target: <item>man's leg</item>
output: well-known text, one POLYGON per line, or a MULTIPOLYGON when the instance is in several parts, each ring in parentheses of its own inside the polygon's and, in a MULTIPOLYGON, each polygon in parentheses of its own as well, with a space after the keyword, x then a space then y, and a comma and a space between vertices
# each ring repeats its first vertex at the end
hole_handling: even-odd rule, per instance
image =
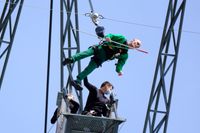
POLYGON ((72 81, 71 80, 71 85, 75 87, 74 88, 78 90, 82 90, 83 89, 81 85, 81 80, 82 80, 88 75, 96 68, 97 68, 97 64, 92 60, 91 60, 87 67, 80 73, 77 75, 77 79, 72 81))
POLYGON ((55 123, 57 120, 59 116, 58 115, 58 111, 59 111, 57 107, 56 110, 55 110, 53 115, 51 119, 51 124, 55 124, 55 123))
POLYGON ((73 56, 69 58, 67 58, 63 61, 63 65, 65 65, 71 63, 75 63, 73 62, 78 61, 84 58, 88 57, 92 55, 94 55, 94 51, 93 48, 90 48, 85 51, 78 53, 73 56))
POLYGON ((78 82, 81 83, 81 79, 82 80, 88 75, 95 69, 100 65, 107 60, 106 54, 103 48, 100 46, 99 48, 98 46, 98 51, 96 56, 98 56, 97 61, 94 60, 96 59, 92 59, 89 63, 87 67, 80 73, 78 74, 77 79, 78 82))
POLYGON ((82 80, 88 75, 95 69, 98 67, 94 60, 91 60, 88 65, 82 72, 77 75, 77 80, 76 81, 80 83, 81 83, 81 79, 82 80))

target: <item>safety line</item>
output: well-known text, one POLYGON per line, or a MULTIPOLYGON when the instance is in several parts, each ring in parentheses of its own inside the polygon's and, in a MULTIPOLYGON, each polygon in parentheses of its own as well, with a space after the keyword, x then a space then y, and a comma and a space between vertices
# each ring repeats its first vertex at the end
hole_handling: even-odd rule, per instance
POLYGON ((102 18, 105 19, 116 22, 124 23, 134 25, 138 25, 139 26, 152 28, 157 29, 164 29, 160 26, 157 26, 149 25, 138 23, 127 21, 116 19, 104 17, 102 18))
MULTIPOLYGON (((105 17, 103 17, 102 14, 100 19, 103 19, 115 22, 118 22, 126 24, 135 25, 139 26, 144 27, 155 29, 161 29, 162 31, 163 27, 159 26, 145 24, 139 23, 129 21, 119 20, 121 19, 116 19, 105 17)), ((50 9, 35 6, 27 5, 24 4, 23 7, 27 7, 34 8, 40 10, 48 10, 50 9)), ((199 31, 183 30, 182 31, 182 32, 187 33, 198 35, 200 35, 200 32, 199 31)), ((75 12, 63 11, 58 11, 61 12, 70 13, 82 15, 88 17, 88 15, 87 15, 88 13, 79 13, 75 12)), ((5 2, 7 1, 0 0, 0 2, 5 2)), ((13 2, 9 2, 7 3, 11 3, 13 2)))
POLYGON ((50 128, 47 133, 51 133, 50 132, 54 126, 56 124, 52 124, 50 128))
POLYGON ((121 130, 125 123, 123 122, 120 127, 119 129, 119 133, 121 132, 121 130))
MULTIPOLYGON (((111 42, 115 43, 120 45, 120 46, 116 46, 112 45, 113 47, 125 49, 128 48, 134 50, 135 49, 140 52, 142 52, 146 54, 148 54, 148 52, 144 50, 138 48, 134 48, 121 43, 111 40, 111 42), (122 46, 124 46, 124 47, 119 47, 122 46), (126 47, 127 48, 123 48, 125 47, 126 47)), ((98 36, 84 31, 77 29, 73 28, 72 30, 76 30, 77 31, 91 36, 96 37, 100 39, 100 41, 104 40, 104 38, 98 37, 98 36)))
POLYGON ((92 14, 94 11, 94 10, 91 0, 89 0, 89 2, 92 14))
POLYGON ((47 133, 47 126, 48 112, 48 108, 49 94, 49 90, 50 74, 51 54, 51 46, 52 34, 52 30, 53 14, 53 0, 50 0, 49 21, 49 29, 48 44, 48 50, 47 65, 47 70, 46 85, 46 89, 45 104, 45 113, 44 128, 44 133, 47 133))

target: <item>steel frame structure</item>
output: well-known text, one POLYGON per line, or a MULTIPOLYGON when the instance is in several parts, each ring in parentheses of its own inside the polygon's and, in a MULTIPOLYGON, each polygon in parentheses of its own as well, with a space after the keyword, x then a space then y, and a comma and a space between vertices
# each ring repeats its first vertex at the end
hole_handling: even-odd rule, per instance
MULTIPOLYGON (((78 4, 77 0, 60 0, 60 10, 61 8, 60 15, 60 45, 61 51, 60 49, 61 72, 60 76, 61 80, 60 87, 63 89, 61 90, 62 92, 64 87, 66 93, 67 92, 71 92, 72 90, 72 86, 70 82, 72 79, 72 74, 73 70, 75 67, 76 64, 77 66, 77 70, 79 74, 81 70, 81 64, 79 60, 77 63, 71 65, 67 65, 67 67, 62 65, 62 61, 67 57, 71 57, 71 55, 76 53, 80 52, 80 42, 78 28, 79 30, 78 15, 78 4), (74 21, 72 20, 73 18, 74 20, 74 21), (73 11, 74 8, 74 13, 73 11)), ((78 91, 75 89, 79 102, 81 106, 81 111, 82 109, 82 91, 78 91)))
POLYGON ((10 54, 12 48, 15 35, 21 12, 23 5, 24 0, 6 0, 4 6, 3 10, 2 8, 2 13, 0 19, 0 72, 1 70, 0 77, 0 90, 2 85, 2 84, 5 73, 9 58, 10 54))
MULTIPOLYGON (((62 62, 66 57, 71 57, 73 53, 74 54, 80 52, 79 28, 78 17, 78 1, 76 0, 60 0, 60 49, 61 75, 60 73, 61 83, 60 81, 61 92, 58 93, 57 104, 63 114, 59 116, 57 123, 56 133, 69 133, 67 132, 73 133, 77 132, 84 133, 92 131, 95 132, 100 132, 97 130, 104 130, 101 132, 108 133, 117 133, 119 124, 120 124, 126 120, 122 119, 118 119, 116 109, 116 104, 113 104, 112 110, 110 116, 111 114, 111 117, 113 112, 115 116, 115 119, 109 118, 104 118, 98 117, 100 118, 86 116, 77 114, 70 114, 68 110, 68 102, 66 99, 66 94, 68 93, 72 93, 73 88, 70 82, 73 78, 73 77, 76 72, 80 73, 81 69, 81 65, 80 60, 76 63, 69 65, 64 66, 63 67, 62 62), (99 127, 94 128, 94 123, 103 124, 102 127, 97 128, 99 127), (73 70, 75 69, 79 70, 77 71, 73 70), (90 124, 85 123, 86 121, 90 124), (72 119, 76 119, 77 120, 72 120, 72 119)), ((78 91, 75 89, 76 94, 79 101, 80 106, 79 113, 83 111, 82 91, 78 91)), ((91 5, 91 0, 90 3, 91 5)))
POLYGON ((170 0, 169 3, 163 32, 161 41, 160 48, 158 55, 156 67, 154 77, 151 91, 145 121, 143 131, 143 133, 156 133, 160 132, 165 133, 167 132, 167 128, 169 116, 171 102, 174 82, 177 63, 179 49, 182 29, 184 14, 185 10, 186 0, 170 0), (174 30, 177 29, 179 30, 174 30))
MULTIPOLYGON (((76 63, 69 65, 64 66, 63 67, 62 62, 65 58, 70 57, 74 54, 80 52, 80 44, 79 33, 77 29, 79 29, 78 16, 78 1, 76 0, 60 0, 60 71, 60 83, 61 93, 58 93, 57 105, 61 108, 61 112, 68 112, 68 103, 66 99, 67 93, 72 93, 73 88, 70 81, 74 79, 72 75, 76 72, 80 73, 81 69, 81 65, 80 60, 76 63), (75 72, 74 69, 78 69, 75 72)), ((56 133, 62 133, 66 132, 65 126, 66 124, 66 119, 63 115, 58 118, 56 133)), ((82 111, 83 107, 82 96, 82 91, 77 91, 75 88, 74 90, 76 93, 77 98, 79 101, 80 107, 79 111, 82 111)))
POLYGON ((83 115, 65 114, 63 115, 67 118, 67 122, 65 126, 66 130, 66 132, 64 133, 118 133, 119 125, 125 121, 124 119, 115 119, 103 117, 98 117, 83 115))

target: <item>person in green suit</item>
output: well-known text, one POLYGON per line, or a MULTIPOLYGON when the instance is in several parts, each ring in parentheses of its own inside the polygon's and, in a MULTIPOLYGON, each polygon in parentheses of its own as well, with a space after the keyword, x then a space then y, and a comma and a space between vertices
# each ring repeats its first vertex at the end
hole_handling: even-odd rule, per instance
POLYGON ((116 71, 120 77, 122 74, 122 69, 128 58, 128 50, 130 49, 139 48, 141 45, 141 41, 138 39, 134 39, 130 41, 127 41, 125 37, 123 35, 119 34, 108 34, 105 36, 104 36, 102 31, 102 34, 97 34, 102 38, 103 36, 104 41, 100 44, 89 47, 87 50, 76 54, 69 58, 67 58, 63 61, 63 65, 70 64, 90 56, 93 56, 90 61, 88 65, 82 72, 77 75, 76 79, 73 83, 74 85, 76 84, 81 90, 81 81, 95 69, 102 65, 105 61, 116 59, 118 59, 118 61, 116 64, 116 71))

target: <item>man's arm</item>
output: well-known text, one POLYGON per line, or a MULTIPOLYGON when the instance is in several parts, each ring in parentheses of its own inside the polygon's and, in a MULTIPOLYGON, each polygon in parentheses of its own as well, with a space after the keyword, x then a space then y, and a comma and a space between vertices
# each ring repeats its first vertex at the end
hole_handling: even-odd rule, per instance
POLYGON ((119 34, 107 34, 105 37, 105 39, 109 42, 114 41, 119 43, 123 43, 122 44, 127 41, 126 40, 126 39, 123 35, 119 34))
POLYGON ((88 82, 88 78, 86 76, 84 79, 84 84, 87 89, 91 92, 96 92, 97 88, 93 85, 88 82))
POLYGON ((71 102, 72 106, 70 106, 71 113, 77 113, 78 110, 80 105, 78 105, 80 104, 75 101, 71 99, 69 102, 71 102))
POLYGON ((121 54, 118 58, 118 61, 116 65, 116 71, 119 75, 120 77, 122 74, 122 69, 128 58, 128 53, 123 53, 125 54, 121 54))

